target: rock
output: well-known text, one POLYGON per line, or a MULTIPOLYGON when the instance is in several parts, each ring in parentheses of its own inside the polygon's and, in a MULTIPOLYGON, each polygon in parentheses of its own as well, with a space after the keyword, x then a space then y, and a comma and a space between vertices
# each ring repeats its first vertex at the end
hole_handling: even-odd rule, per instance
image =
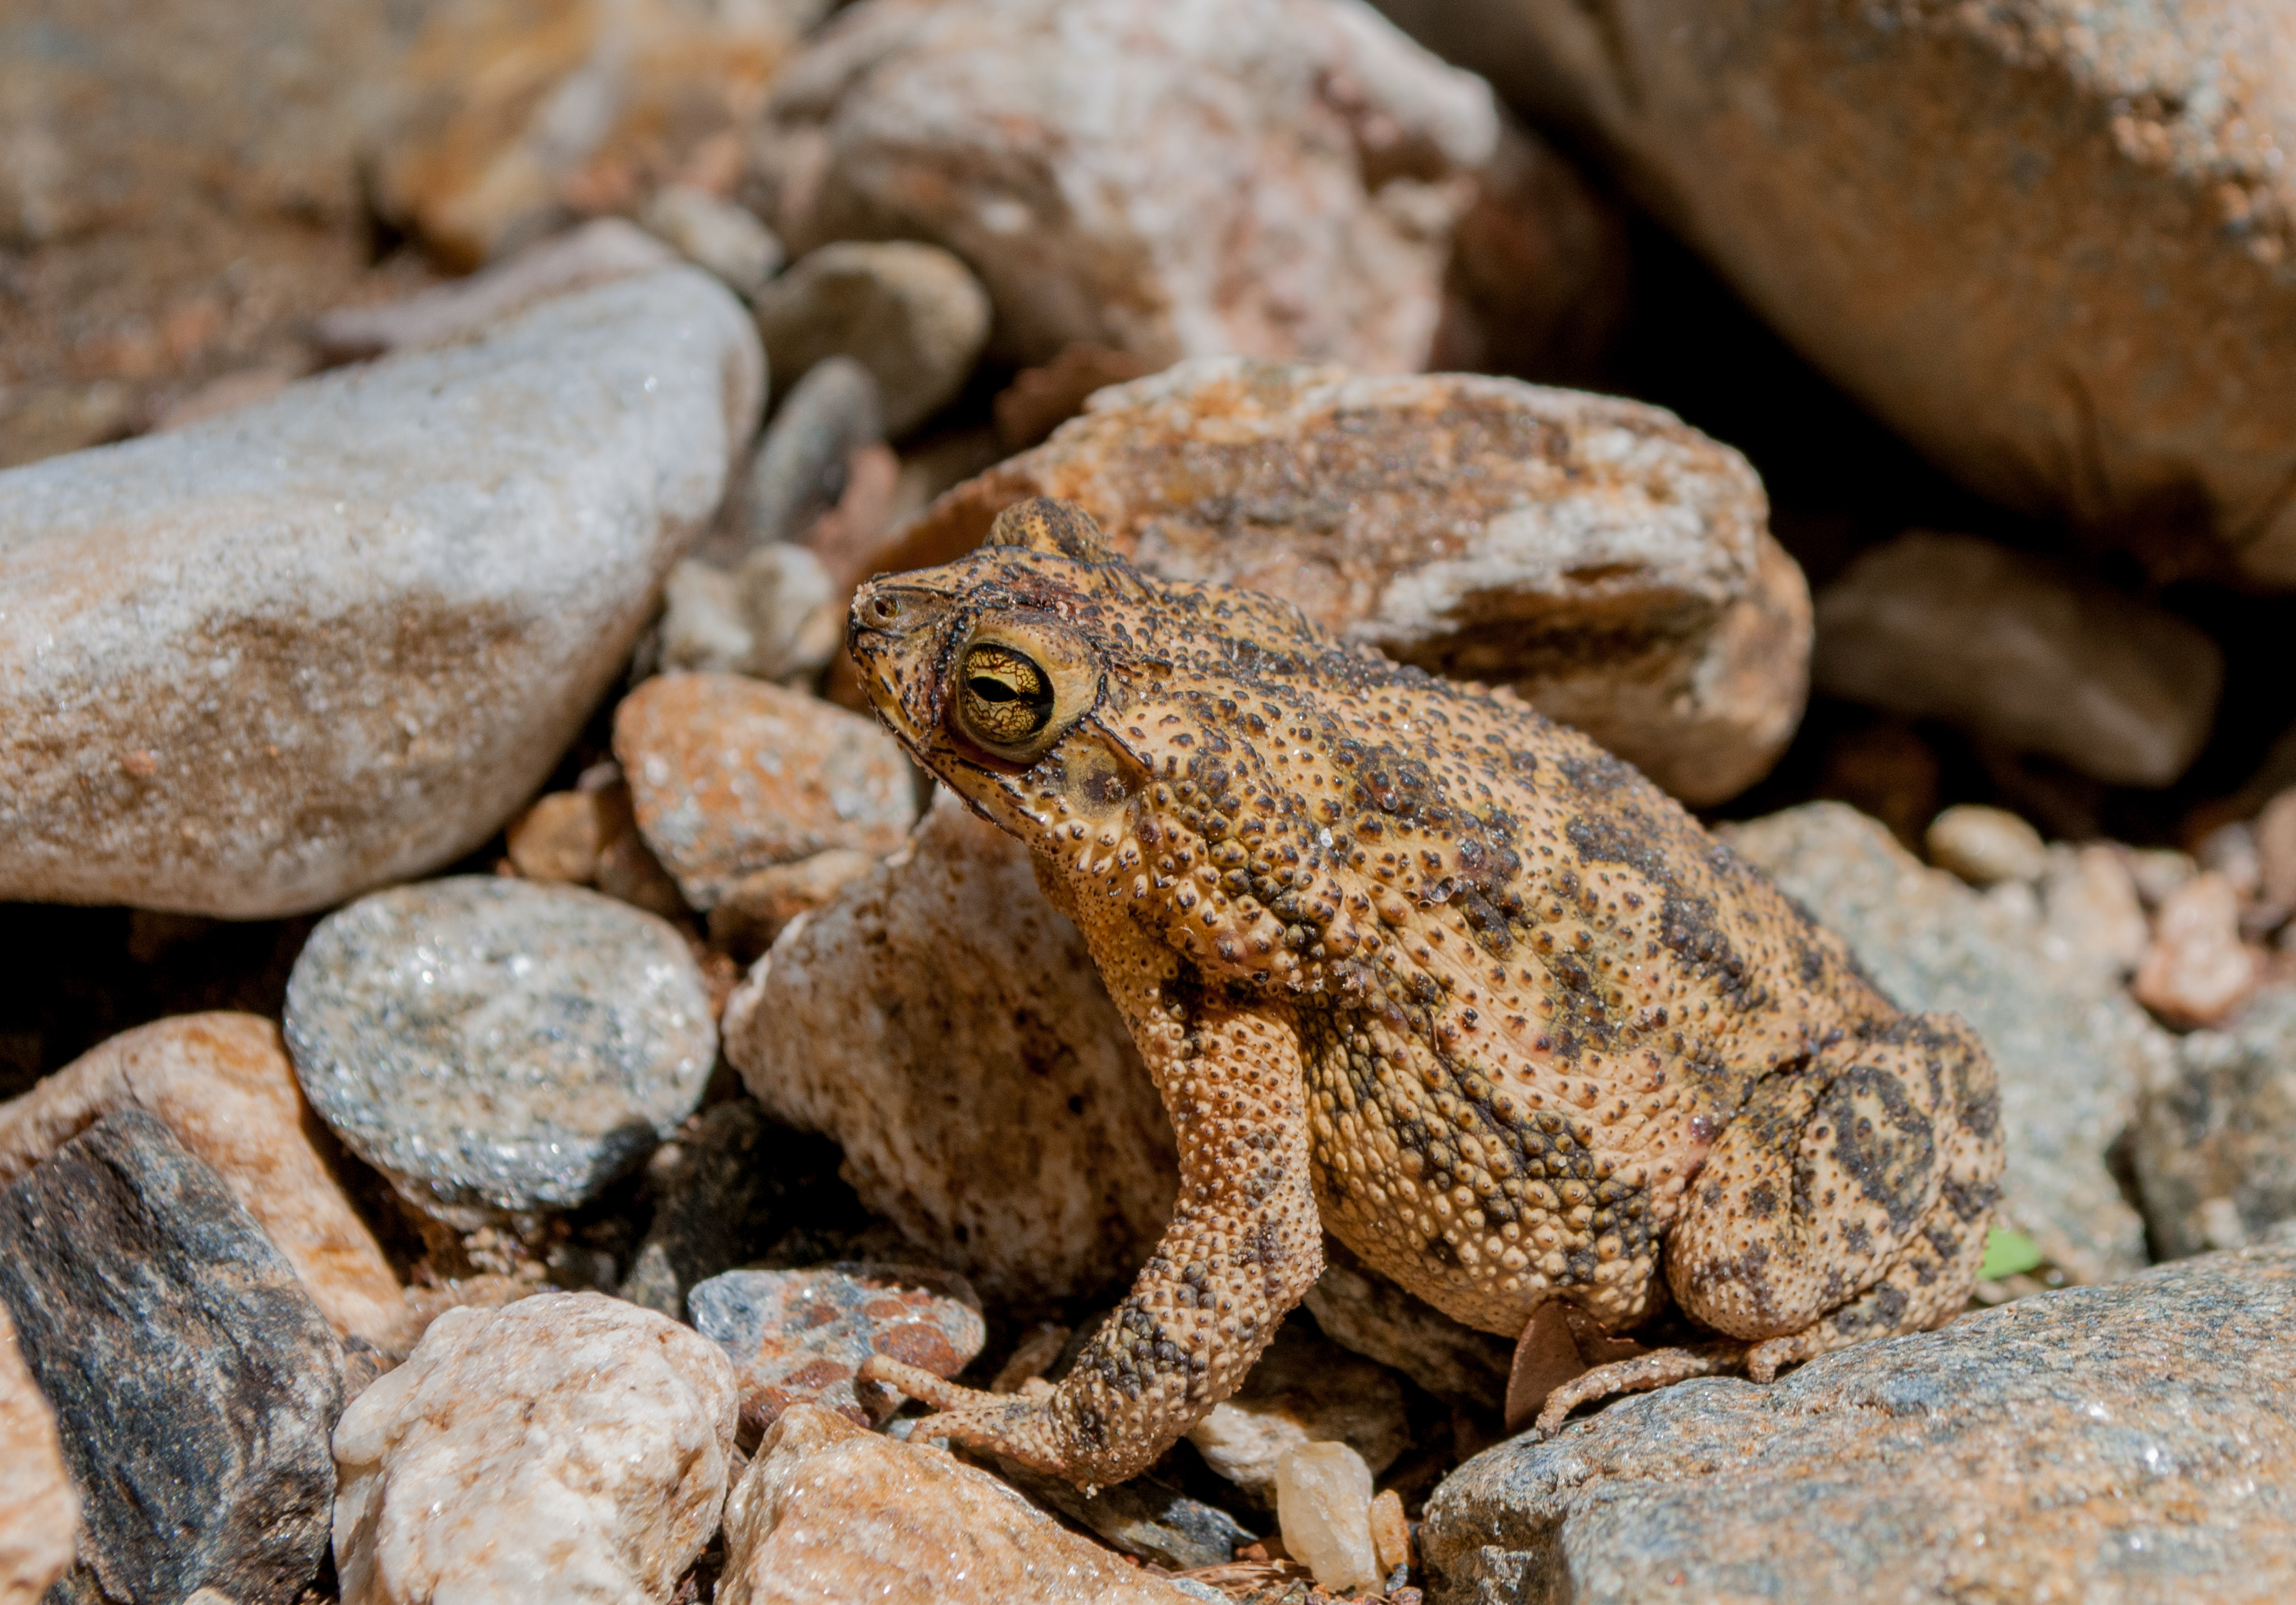
POLYGON ((672 185, 658 192, 644 209, 644 226, 690 260, 709 271, 746 299, 755 296, 786 259, 780 242, 753 214, 702 189, 686 185, 672 185))
POLYGON ((493 1313, 451 1310, 436 1320, 406 1362, 375 1383, 345 1412, 333 1441, 341 1488, 335 1506, 334 1550, 344 1605, 386 1605, 442 1599, 512 1602, 537 1598, 664 1604, 717 1528, 734 1453, 735 1396, 730 1368, 713 1345, 663 1316, 595 1294, 541 1294, 493 1313))
POLYGON ((1089 397, 1102 389, 1138 378, 1154 370, 1147 360, 1132 353, 1091 343, 1073 342, 1064 346, 1046 365, 1021 369, 1010 385, 993 399, 992 409, 998 442, 1008 452, 1018 452, 1039 444, 1061 424, 1082 413, 1089 397))
POLYGON ((283 365, 234 371, 219 376, 179 399, 169 403, 152 423, 152 432, 170 432, 272 398, 306 373, 299 367, 283 365))
POLYGON ((1046 1476, 1000 1459, 997 1463, 1005 1482, 1101 1537, 1117 1551, 1175 1572, 1227 1563, 1240 1548, 1256 1537, 1223 1509, 1187 1496, 1179 1487, 1152 1472, 1135 1477, 1122 1484, 1088 1493, 1062 1477, 1046 1476))
POLYGON ((1373 1271, 1336 1239, 1325 1234, 1325 1269, 1304 1298, 1304 1305, 1327 1337, 1346 1347, 1404 1374, 1431 1394, 1455 1403, 1496 1410, 1505 1400, 1514 1347, 1510 1341, 1465 1327, 1373 1271))
POLYGON ((898 241, 835 243, 810 251, 759 293, 756 305, 758 327, 775 374, 790 383, 828 358, 842 355, 861 364, 877 382, 886 433, 898 438, 940 410, 964 386, 988 341, 990 309, 987 292, 958 258, 931 244, 898 241))
POLYGON ((854 849, 832 849, 791 863, 756 871, 737 881, 709 914, 710 942, 749 961, 762 954, 798 916, 829 905, 847 885, 869 873, 877 861, 870 855, 854 849))
POLYGON ((849 356, 832 355, 813 363, 788 391, 763 437, 740 492, 736 520, 740 532, 732 557, 779 542, 799 540, 817 517, 839 502, 846 488, 849 461, 857 449, 883 443, 883 405, 872 370, 849 356))
POLYGON ((2158 911, 2177 891, 2192 881, 2200 871, 2193 857, 2172 848, 2132 849, 2124 855, 2126 863, 2143 904, 2148 909, 2158 911))
POLYGON ((1399 1494, 1394 1488, 1382 1491, 1372 1501, 1369 1510, 1369 1524, 1375 1557, 1382 1575, 1390 1576, 1397 1569, 1409 1568, 1413 1556, 1410 1528, 1399 1494))
POLYGON ((2296 910, 2296 789, 2276 794, 2259 814, 2254 827, 2262 896, 2276 908, 2296 910))
POLYGON ((2038 881, 2049 867, 2048 851, 2038 832, 2020 816, 1997 808, 1964 804, 1944 809, 1928 826, 1924 841, 1931 863, 1982 889, 2005 882, 2038 881))
POLYGON ((2038 926, 1912 859, 1875 823, 1837 803, 1815 803, 1732 828, 1726 839, 1848 942, 1868 975, 1905 1010, 1958 1014, 1984 1039, 1998 1075, 2006 1154, 2003 1207, 2011 1222, 2034 1238, 2049 1261, 2076 1280, 2103 1281, 2130 1273, 2145 1264, 2141 1221, 2123 1199, 2104 1157, 2133 1115, 2137 1090, 2168 1062, 2171 1046, 2107 973, 2047 951, 2038 926))
POLYGON ((1550 716, 1578 726, 1689 802, 1718 802, 1765 773, 1792 735, 1804 702, 1810 611, 1802 574, 1767 531, 1767 502, 1745 460, 1655 407, 1471 374, 1383 378, 1233 358, 1191 362, 1095 396, 1087 412, 1040 447, 960 485, 911 525, 890 568, 944 562, 977 544, 1004 506, 1038 494, 1076 500, 1097 519, 1118 548, 1152 574, 1252 587, 1295 602, 1326 629, 1434 671, 1510 686, 1550 716))
POLYGON ((1366 1477, 1384 1470, 1411 1443, 1401 1387, 1387 1369, 1357 1357, 1295 1320, 1284 1322, 1237 1393, 1216 1407, 1186 1435, 1213 1470, 1234 1483, 1265 1508, 1275 1505, 1279 1461, 1292 1449, 1306 1444, 1342 1443, 1367 1466, 1366 1477))
POLYGON ((1369 1521, 1373 1491, 1372 1475, 1361 1457, 1343 1443, 1313 1443, 1296 1445, 1283 1453, 1277 1465, 1277 1502, 1285 1550, 1309 1567, 1319 1587, 1334 1590, 1377 1587, 1382 1580, 1369 1521))
POLYGON ((531 880, 579 885, 590 884, 595 877, 609 822, 597 792, 574 791, 545 794, 510 824, 505 832, 507 853, 521 877, 531 880))
POLYGON ((842 641, 844 601, 820 559, 804 547, 780 542, 758 547, 731 574, 695 559, 679 563, 666 580, 661 656, 664 669, 740 674, 773 681, 810 677, 826 663, 842 641))
POLYGON ((2041 889, 2047 941, 2061 945, 2067 955, 2119 980, 2134 971, 2151 942, 2151 929, 2124 854, 2110 846, 2093 844, 2078 848, 2053 847, 2041 889))
POLYGON ((1498 122, 1487 86, 1434 61, 1360 5, 1336 0, 1185 0, 1144 9, 1127 0, 962 0, 937 5, 869 0, 843 11, 778 81, 754 160, 758 208, 798 251, 835 240, 892 238, 934 241, 977 273, 995 306, 997 354, 1021 364, 1043 364, 1073 342, 1130 351, 1160 366, 1184 356, 1234 351, 1335 361, 1384 373, 1423 366, 1436 330, 1452 227, 1497 143, 1498 122))
POLYGON ((987 1335, 977 1297, 963 1279, 926 1267, 846 1262, 804 1271, 734 1270, 700 1283, 688 1296, 694 1327, 725 1351, 736 1370, 743 1440, 752 1442, 796 1403, 814 1403, 865 1426, 879 1425, 898 1405, 898 1396, 873 1384, 855 1385, 861 1362, 879 1353, 946 1378, 955 1377, 979 1354, 987 1335))
POLYGON ((1790 1602, 1893 1599, 2273 1600, 2296 1586, 2296 1416, 2285 1376, 2296 1348, 2296 1243, 2167 1265, 2111 1288, 2079 1288, 2024 1298, 1927 1333, 1857 1345, 1812 1362, 1768 1386, 1710 1378, 1623 1399, 1543 1444, 1518 1437, 1470 1460, 1431 1499, 1419 1540, 1438 1601, 1607 1601, 1672 1598, 1790 1602))
POLYGON ((2011 749, 2041 753, 2108 784, 2160 787, 2181 776, 2209 737, 2224 676, 2222 653, 2204 633, 2174 615, 2047 564, 1970 537, 1914 531, 1864 554, 1818 596, 1813 674, 1819 690, 1910 717, 1937 719, 2011 749))
POLYGON ((1024 847, 942 792, 905 848, 783 935, 738 988, 725 1014, 726 1051, 752 1093, 775 1118, 832 1136, 847 1154, 847 1173, 863 1202, 1000 1303, 1073 1298, 1125 1281, 1152 1248, 1169 1217, 1178 1162, 1157 1093, 1074 926, 1043 899, 1024 847))
POLYGON ((120 1601, 178 1600, 204 1586, 246 1605, 288 1605, 315 1576, 324 1551, 333 1477, 327 1437, 342 1406, 339 1344, 292 1269, 222 1182, 150 1114, 133 1107, 106 1115, 0 1194, 0 1300, 12 1314, 23 1360, 57 1415, 62 1450, 79 1494, 86 1539, 80 1552, 103 1596, 120 1601))
POLYGON ((615 674, 650 612, 654 586, 722 494, 728 458, 757 416, 758 352, 734 299, 698 271, 676 268, 552 300, 469 343, 312 379, 207 425, 0 473, 0 900, 115 902, 250 918, 316 909, 463 857, 532 795, 615 674))
POLYGON ((865 1599, 901 1605, 1176 1605, 1191 1596, 1062 1527, 988 1473, 964 1465, 943 1450, 877 1436, 826 1410, 800 1403, 778 1420, 726 1505, 725 1567, 718 1585, 718 1605, 809 1605, 816 1601, 865 1599))
POLYGON ((1695 247, 1783 337, 1930 457, 1989 497, 2131 542, 2167 574, 2233 559, 2251 577, 2281 586, 2296 575, 2296 509, 2284 490, 2296 460, 2296 419, 2259 401, 2296 383, 2296 289, 2284 261, 2296 177, 2282 160, 2296 108, 2284 9, 2269 0, 2228 0, 2202 8, 2128 4, 2067 11, 2047 0, 1909 8, 1652 0, 1594 9, 1560 0, 1388 1, 1542 116, 1591 133, 1638 196, 1695 247))
MULTIPOLYGON (((815 520, 803 537, 804 544, 822 563, 835 586, 837 605, 843 608, 857 582, 881 571, 881 561, 894 519, 906 470, 901 459, 882 443, 858 447, 847 457, 845 486, 835 506, 815 520)), ((842 613, 836 614, 840 628, 837 644, 841 645, 842 613)))
POLYGON ((711 1106, 648 1159, 645 1174, 653 1206, 652 1219, 619 1289, 619 1296, 676 1320, 688 1320, 687 1297, 693 1287, 750 1258, 773 1239, 776 1208, 785 1194, 783 1169, 791 1134, 771 1124, 750 1099, 736 1099, 711 1106))
POLYGON ((2247 998, 2260 978, 2258 955, 2240 940, 2240 900, 2230 881, 2218 871, 2204 871, 2170 893, 2161 905, 2151 943, 2129 987, 2136 999, 2171 1025, 2187 1026, 2214 1025, 2227 1017, 2247 998))
POLYGON ((2201 868, 2218 873, 2229 882, 2238 900, 2244 904, 2257 898, 2262 891, 2262 862, 2255 832, 2246 821, 2234 820, 2210 830, 2195 845, 2194 857, 2201 868))
POLYGON ((2146 1088, 2132 1134, 2131 1158, 2155 1246, 2169 1258, 2243 1246, 2296 1213, 2296 991, 2284 985, 2267 988, 2222 1031, 2198 1031, 2178 1041, 2175 1070, 2146 1088))
POLYGON ((0 1303, 0 1605, 36 1605, 50 1584, 70 1569, 74 1555, 80 1500, 62 1460, 55 1415, 26 1367, 4 1301, 0 1303))
POLYGON ((638 824, 647 844, 676 877, 688 901, 706 911, 748 873, 840 847, 882 854, 898 846, 915 815, 911 770, 895 741, 873 721, 808 696, 731 675, 679 673, 650 679, 624 699, 614 717, 614 746, 630 783, 638 824))
POLYGON ((288 983, 284 1033, 307 1097, 338 1135, 420 1209, 472 1229, 494 1212, 575 1207, 639 1162, 695 1107, 715 1058, 715 1034, 701 978, 684 939, 664 921, 591 892, 496 877, 463 876, 373 894, 329 918, 314 932, 288 983))
POLYGON ((374 1237, 337 1183, 312 1134, 316 1130, 275 1025, 252 1015, 218 1012, 164 1019, 111 1038, 0 1109, 0 1186, 13 1182, 104 1115, 135 1107, 158 1117, 190 1153, 207 1165, 264 1231, 337 1333, 393 1347, 406 1315, 399 1284, 374 1237))

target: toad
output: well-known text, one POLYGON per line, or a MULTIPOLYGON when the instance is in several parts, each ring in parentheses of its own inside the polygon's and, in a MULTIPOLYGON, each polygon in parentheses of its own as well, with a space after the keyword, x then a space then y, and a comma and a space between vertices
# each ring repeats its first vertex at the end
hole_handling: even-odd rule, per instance
POLYGON ((1170 1113, 1182 1172, 1172 1223, 1128 1295, 1058 1386, 1026 1395, 984 1395, 881 1356, 864 1370, 938 1410, 917 1428, 1094 1486, 1136 1475, 1232 1391, 1320 1271, 1325 1228, 1383 1274, 1465 1324, 1514 1338, 1553 1300, 1600 1333, 1625 1332, 1676 1306, 1691 1340, 1595 1367, 1546 1396, 1543 1429, 1589 1399, 1729 1369, 1767 1382, 1781 1367, 1862 1339, 1937 1326, 1963 1308, 1980 1256, 2003 1162, 1993 1070, 1980 1042, 1957 1018, 1904 1015, 1863 976, 1844 947, 1636 771, 1504 692, 1437 679, 1329 638, 1289 604, 1239 588, 1151 579, 1118 556, 1080 508, 1041 498, 1005 509, 984 547, 947 566, 876 579, 854 598, 849 645, 876 713, 926 768, 1028 848, 1047 898, 1077 922, 1170 1113))

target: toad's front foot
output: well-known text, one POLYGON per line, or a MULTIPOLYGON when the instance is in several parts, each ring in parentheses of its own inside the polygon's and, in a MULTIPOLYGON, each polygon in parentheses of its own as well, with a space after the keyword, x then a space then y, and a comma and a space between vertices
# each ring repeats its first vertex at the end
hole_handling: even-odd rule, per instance
POLYGON ((1078 1464, 1075 1446, 1048 1401, 1054 1396, 1049 1389, 1029 1396, 993 1394, 957 1385, 915 1366, 876 1354, 865 1362, 858 1374, 863 1379, 884 1384, 933 1407, 938 1413, 919 1420, 911 1435, 916 1438, 938 1438, 997 1455, 1046 1474, 1073 1478, 1088 1469, 1078 1464))

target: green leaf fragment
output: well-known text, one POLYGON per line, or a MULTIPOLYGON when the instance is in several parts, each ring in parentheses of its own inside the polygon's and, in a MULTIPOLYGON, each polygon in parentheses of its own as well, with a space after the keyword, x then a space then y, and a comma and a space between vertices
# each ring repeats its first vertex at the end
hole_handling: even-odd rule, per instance
POLYGON ((2044 1257, 2033 1239, 2024 1233, 2010 1230, 1994 1229, 1989 1231, 1978 1275, 1980 1280, 1992 1280, 2035 1270, 2044 1263, 2044 1257))

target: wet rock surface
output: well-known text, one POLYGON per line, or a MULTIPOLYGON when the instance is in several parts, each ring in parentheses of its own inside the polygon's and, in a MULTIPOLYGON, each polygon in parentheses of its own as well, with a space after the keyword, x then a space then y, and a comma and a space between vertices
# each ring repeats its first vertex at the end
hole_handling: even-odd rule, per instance
POLYGON ((0 1605, 31 1605, 72 1565, 80 1499, 62 1459, 55 1414, 26 1367, 4 1301, 0 1301, 0 1605))
POLYGON ((285 1033, 306 1096, 343 1140, 421 1208, 457 1216, 578 1205, 641 1160, 694 1108, 714 1058, 716 1036, 701 978, 685 941, 664 921, 591 892, 495 877, 463 877, 373 894, 321 924, 298 961, 288 988, 285 1033))
POLYGON ((2222 1030, 2194 1032, 2178 1042, 2175 1066, 2146 1086, 2132 1135, 2131 1156, 2154 1243, 2170 1257, 2239 1247, 2296 1214, 2296 992, 2284 984, 2263 991, 2222 1030))
POLYGON ((1810 1362, 1765 1387, 1734 1379, 1703 1379, 1619 1402, 1543 1444, 1518 1438, 1470 1461, 1431 1500, 1419 1539, 1440 1602, 1703 1598, 1782 1601, 1948 1597, 2271 1600, 2296 1585, 2296 1539, 2288 1473, 2296 1461, 2296 1412, 2284 1378, 2296 1318, 2296 1246, 2285 1243, 2161 1268, 2109 1288, 2065 1288, 1964 1318, 1940 1331, 1868 1343, 1810 1362))
POLYGON ((0 1194, 0 1301, 9 1307, 23 1361, 55 1413, 87 1535, 80 1554, 105 1595, 117 1599, 181 1599, 203 1586, 251 1605, 287 1605, 316 1574, 324 1548, 334 1480, 327 1438, 342 1407, 341 1349, 294 1272, 228 1189, 150 1113, 128 1108, 98 1121, 0 1194))

